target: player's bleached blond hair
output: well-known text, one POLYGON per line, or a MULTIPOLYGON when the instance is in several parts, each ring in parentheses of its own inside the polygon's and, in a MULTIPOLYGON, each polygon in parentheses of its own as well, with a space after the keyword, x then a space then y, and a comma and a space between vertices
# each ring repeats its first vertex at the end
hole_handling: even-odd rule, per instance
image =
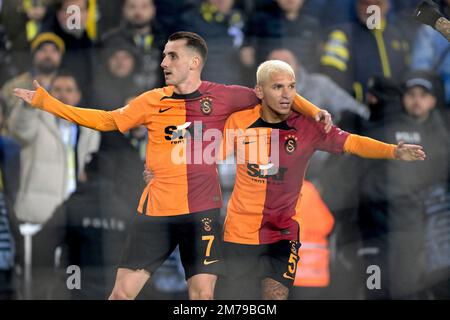
POLYGON ((283 61, 279 60, 268 60, 259 65, 259 66, 256 73, 257 83, 259 85, 260 85, 267 80, 268 80, 272 73, 287 73, 291 75, 295 80, 295 75, 294 71, 291 66, 287 63, 283 61))

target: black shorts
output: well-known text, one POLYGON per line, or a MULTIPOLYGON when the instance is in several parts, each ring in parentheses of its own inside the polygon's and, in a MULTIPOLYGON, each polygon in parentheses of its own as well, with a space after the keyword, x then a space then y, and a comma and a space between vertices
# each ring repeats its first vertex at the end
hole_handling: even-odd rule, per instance
POLYGON ((261 299, 261 281, 265 278, 270 278, 282 284, 290 289, 293 285, 298 261, 299 260, 298 251, 300 247, 300 242, 296 241, 283 240, 272 244, 256 245, 248 245, 225 242, 223 244, 223 249, 226 268, 225 275, 220 277, 217 286, 217 291, 216 295, 218 299, 261 299))
POLYGON ((124 246, 121 259, 118 267, 134 270, 145 270, 151 274, 166 260, 178 245, 181 259, 185 272, 186 280, 197 274, 213 274, 217 275, 223 273, 222 245, 221 234, 220 209, 212 209, 205 211, 176 216, 158 217, 139 214, 134 218, 124 246))

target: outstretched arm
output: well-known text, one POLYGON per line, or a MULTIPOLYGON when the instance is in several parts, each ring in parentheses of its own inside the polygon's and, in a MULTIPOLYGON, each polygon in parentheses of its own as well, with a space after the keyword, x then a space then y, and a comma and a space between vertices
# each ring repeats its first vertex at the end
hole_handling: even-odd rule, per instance
POLYGON ((14 95, 20 98, 32 106, 43 110, 82 126, 101 131, 109 131, 118 130, 118 128, 111 113, 103 110, 89 109, 79 108, 68 105, 65 104, 53 97, 35 80, 33 83, 36 91, 17 88, 14 91, 14 95))
POLYGON ((426 156, 422 146, 416 145, 406 144, 400 141, 398 145, 388 144, 367 137, 351 134, 348 137, 344 145, 344 151, 348 153, 354 154, 364 158, 381 159, 394 159, 406 161, 421 161, 425 160, 426 156))

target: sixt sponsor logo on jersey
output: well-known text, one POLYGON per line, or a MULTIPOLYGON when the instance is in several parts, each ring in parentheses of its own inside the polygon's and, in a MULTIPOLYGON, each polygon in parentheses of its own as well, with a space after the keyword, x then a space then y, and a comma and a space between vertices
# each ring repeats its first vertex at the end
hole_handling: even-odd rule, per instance
POLYGON ((284 178, 288 170, 287 168, 279 167, 272 164, 263 165, 248 163, 247 166, 247 174, 252 178, 269 180, 277 181, 279 182, 284 181, 284 178))
POLYGON ((195 121, 193 127, 191 122, 187 122, 181 125, 176 126, 174 125, 167 126, 164 130, 165 135, 164 139, 171 142, 171 144, 175 144, 184 143, 187 139, 202 140, 203 134, 205 127, 201 121, 195 121))

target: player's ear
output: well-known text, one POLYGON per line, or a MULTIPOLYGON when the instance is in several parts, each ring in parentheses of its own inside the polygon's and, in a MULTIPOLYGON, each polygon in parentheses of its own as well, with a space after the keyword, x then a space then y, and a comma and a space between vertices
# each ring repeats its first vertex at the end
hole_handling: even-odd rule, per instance
POLYGON ((194 56, 191 61, 190 69, 193 70, 198 69, 200 68, 202 63, 200 58, 198 56, 194 56))
POLYGON ((255 92, 257 97, 261 100, 262 100, 264 96, 262 88, 260 85, 256 85, 255 88, 255 92))

